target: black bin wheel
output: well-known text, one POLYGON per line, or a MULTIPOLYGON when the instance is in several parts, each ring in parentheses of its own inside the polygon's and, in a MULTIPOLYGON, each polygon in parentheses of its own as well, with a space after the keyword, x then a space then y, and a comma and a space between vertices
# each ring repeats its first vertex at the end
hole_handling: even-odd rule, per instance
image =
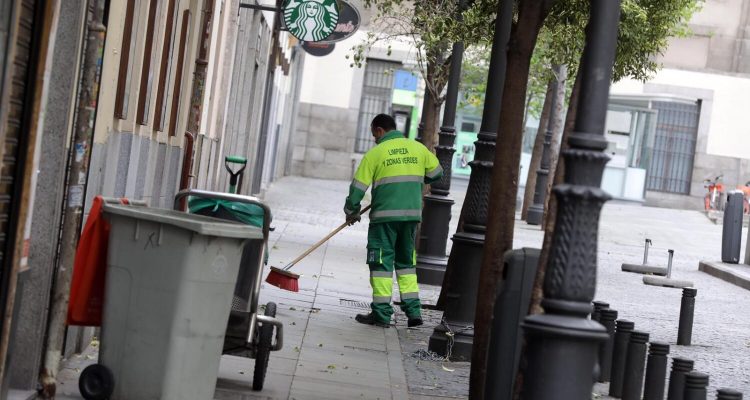
MULTIPOLYGON (((254 371, 252 388, 256 391, 259 391, 263 389, 264 382, 268 365, 272 345, 273 335, 273 325, 268 324, 264 324, 260 326, 259 334, 259 338, 254 371)), ((265 316, 274 317, 276 316, 276 304, 270 301, 266 306, 264 314, 265 316)))
POLYGON ((113 392, 114 388, 114 377, 111 371, 106 367, 100 364, 94 364, 85 368, 82 372, 79 379, 79 389, 84 399, 89 400, 105 400, 109 399, 113 392))

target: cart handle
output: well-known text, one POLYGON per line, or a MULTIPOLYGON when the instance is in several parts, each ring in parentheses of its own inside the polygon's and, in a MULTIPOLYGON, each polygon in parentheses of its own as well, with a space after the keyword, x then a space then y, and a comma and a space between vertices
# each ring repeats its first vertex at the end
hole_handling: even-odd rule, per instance
POLYGON ((204 198, 210 198, 256 205, 260 207, 264 210, 263 229, 264 240, 267 241, 269 237, 270 227, 271 211, 269 207, 263 203, 256 197, 225 193, 215 192, 193 189, 188 189, 181 191, 175 195, 174 206, 174 210, 185 211, 180 209, 180 200, 188 196, 192 196, 204 198))

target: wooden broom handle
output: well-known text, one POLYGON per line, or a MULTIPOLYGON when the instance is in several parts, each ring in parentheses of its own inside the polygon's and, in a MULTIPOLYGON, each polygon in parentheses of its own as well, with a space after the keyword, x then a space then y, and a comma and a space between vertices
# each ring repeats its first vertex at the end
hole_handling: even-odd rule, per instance
MULTIPOLYGON (((288 270, 301 260, 311 253, 317 249, 335 235, 349 225, 349 221, 346 221, 325 237, 316 243, 295 259, 282 269, 284 270, 288 270)), ((362 209, 359 213, 360 215, 368 211, 372 207, 369 205, 362 209)))

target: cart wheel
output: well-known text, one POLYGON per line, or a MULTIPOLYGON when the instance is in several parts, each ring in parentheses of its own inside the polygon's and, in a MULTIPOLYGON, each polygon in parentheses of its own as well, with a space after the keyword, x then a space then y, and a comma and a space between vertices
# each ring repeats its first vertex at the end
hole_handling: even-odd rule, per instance
POLYGON ((112 372, 106 367, 100 364, 94 364, 85 368, 81 374, 79 380, 79 389, 85 400, 107 400, 112 395, 114 388, 114 378, 112 372))
MULTIPOLYGON (((265 324, 261 326, 259 333, 259 339, 256 357, 253 380, 253 390, 258 391, 262 390, 267 370, 273 337, 273 325, 265 324)), ((270 301, 266 306, 264 314, 266 316, 275 317, 277 305, 270 301)))

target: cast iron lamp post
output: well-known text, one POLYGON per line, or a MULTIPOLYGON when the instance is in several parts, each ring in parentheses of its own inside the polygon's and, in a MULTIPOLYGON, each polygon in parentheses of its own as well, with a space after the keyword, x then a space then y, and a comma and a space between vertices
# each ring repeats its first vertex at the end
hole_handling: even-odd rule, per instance
POLYGON ((568 140, 569 148, 562 153, 565 159, 565 181, 552 190, 557 199, 556 224, 543 288, 544 298, 542 305, 546 313, 527 317, 523 325, 526 341, 526 364, 522 399, 526 400, 577 399, 590 398, 594 381, 593 371, 600 342, 608 338, 604 326, 586 318, 591 312, 596 286, 598 225, 601 207, 611 197, 600 188, 603 171, 609 157, 603 151, 608 146, 604 134, 610 83, 616 48, 620 9, 620 0, 590 0, 591 10, 582 62, 582 82, 575 127, 568 140))
MULTIPOLYGON (((453 44, 451 58, 450 73, 447 88, 443 118, 439 134, 438 143, 435 147, 436 155, 443 170, 443 175, 441 179, 431 185, 429 194, 425 195, 417 258, 417 273, 419 283, 441 286, 448 261, 446 251, 452 207, 455 202, 450 196, 450 189, 452 174, 453 155, 455 151, 454 144, 457 135, 455 125, 456 110, 460 83, 464 46, 463 42, 458 41, 453 44)), ((457 19, 461 20, 461 12, 466 8, 466 0, 459 0, 457 19)))
POLYGON ((490 189, 501 103, 506 73, 507 49, 513 14, 513 1, 500 1, 493 39, 481 129, 475 143, 476 151, 474 160, 469 163, 472 170, 462 213, 463 224, 453 237, 453 245, 448 263, 452 271, 451 280, 441 289, 446 291, 444 312, 442 324, 436 327, 429 341, 429 350, 444 356, 449 355, 456 360, 470 360, 472 351, 473 337, 473 326, 476 307, 476 296, 483 251, 488 214, 490 189))

